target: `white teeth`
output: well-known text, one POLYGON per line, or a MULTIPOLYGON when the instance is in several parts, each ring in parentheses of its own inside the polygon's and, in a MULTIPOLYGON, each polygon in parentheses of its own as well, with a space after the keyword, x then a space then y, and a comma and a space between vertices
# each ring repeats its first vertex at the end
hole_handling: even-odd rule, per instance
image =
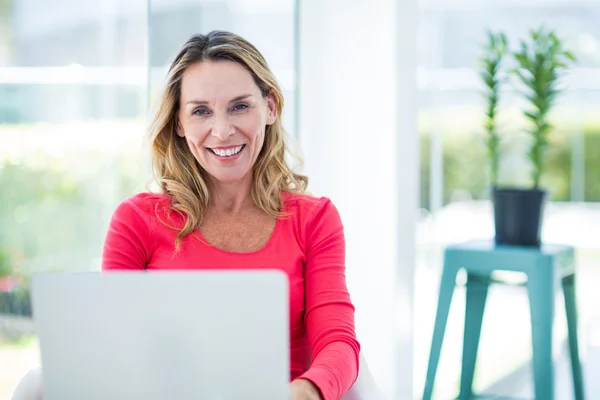
POLYGON ((211 149, 212 152, 219 156, 224 157, 231 156, 236 154, 240 152, 243 147, 243 145, 234 148, 226 149, 211 149))

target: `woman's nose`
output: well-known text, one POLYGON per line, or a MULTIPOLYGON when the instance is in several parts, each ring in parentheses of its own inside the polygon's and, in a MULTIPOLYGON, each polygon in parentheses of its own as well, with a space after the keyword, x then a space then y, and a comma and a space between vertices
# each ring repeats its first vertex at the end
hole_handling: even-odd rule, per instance
POLYGON ((223 141, 224 141, 235 132, 233 126, 230 122, 226 115, 216 115, 214 124, 212 128, 211 134, 216 137, 223 141))

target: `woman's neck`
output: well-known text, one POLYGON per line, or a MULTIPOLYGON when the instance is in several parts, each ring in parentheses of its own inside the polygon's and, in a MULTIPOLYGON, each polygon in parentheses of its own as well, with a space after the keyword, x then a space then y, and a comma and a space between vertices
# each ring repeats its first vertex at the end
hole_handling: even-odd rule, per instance
POLYGON ((219 215, 225 215, 234 217, 247 210, 255 207, 251 194, 251 180, 245 180, 241 182, 233 182, 229 183, 213 182, 211 200, 209 207, 211 211, 219 215))

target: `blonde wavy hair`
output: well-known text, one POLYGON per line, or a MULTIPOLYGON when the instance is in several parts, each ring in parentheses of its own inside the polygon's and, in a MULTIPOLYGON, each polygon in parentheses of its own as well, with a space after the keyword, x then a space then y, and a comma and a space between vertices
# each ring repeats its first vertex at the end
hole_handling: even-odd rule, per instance
POLYGON ((264 97, 270 94, 274 97, 277 109, 277 120, 271 125, 266 126, 264 144, 253 167, 252 198, 257 207, 270 216, 280 217, 283 204, 281 192, 305 193, 308 182, 307 177, 293 171, 286 161, 286 154, 293 156, 301 163, 300 157, 290 151, 281 120, 284 103, 283 93, 263 56, 252 44, 238 35, 224 31, 213 31, 205 35, 200 34, 194 35, 187 40, 170 65, 166 79, 166 83, 149 128, 148 137, 151 144, 151 157, 154 180, 163 192, 172 196, 171 209, 187 217, 184 226, 180 228, 177 237, 177 242, 200 226, 207 210, 211 194, 207 182, 207 173, 198 163, 191 152, 185 139, 177 135, 177 114, 179 110, 182 77, 186 69, 194 64, 207 61, 233 61, 243 66, 249 71, 264 97))

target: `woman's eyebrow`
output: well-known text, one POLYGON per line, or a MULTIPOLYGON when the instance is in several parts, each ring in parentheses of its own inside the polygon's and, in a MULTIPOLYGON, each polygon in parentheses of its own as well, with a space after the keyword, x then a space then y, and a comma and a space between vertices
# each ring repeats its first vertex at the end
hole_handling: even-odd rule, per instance
MULTIPOLYGON (((186 103, 186 105, 207 105, 210 103, 209 102, 205 100, 193 99, 186 103)), ((229 101, 229 103, 233 103, 242 100, 246 99, 252 96, 251 94, 245 94, 237 96, 236 97, 229 101)))
POLYGON ((230 99, 230 103, 233 103, 242 100, 244 100, 252 96, 251 94, 242 94, 244 95, 237 96, 231 100, 230 99))

